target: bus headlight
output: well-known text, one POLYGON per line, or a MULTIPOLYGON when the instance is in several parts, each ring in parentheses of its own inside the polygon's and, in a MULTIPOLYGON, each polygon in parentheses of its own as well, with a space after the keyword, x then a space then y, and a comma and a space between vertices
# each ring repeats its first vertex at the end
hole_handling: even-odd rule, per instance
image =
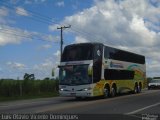
POLYGON ((64 91, 63 87, 62 89, 61 87, 60 91, 64 91))
POLYGON ((83 91, 88 91, 92 89, 91 87, 87 88, 84 88, 83 91))

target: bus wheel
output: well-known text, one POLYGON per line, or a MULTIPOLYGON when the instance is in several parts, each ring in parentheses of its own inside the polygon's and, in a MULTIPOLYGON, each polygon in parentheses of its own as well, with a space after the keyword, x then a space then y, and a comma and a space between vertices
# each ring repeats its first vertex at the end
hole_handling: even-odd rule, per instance
POLYGON ((142 86, 140 82, 138 88, 138 93, 140 93, 142 89, 142 86))
POLYGON ((134 91, 135 94, 138 93, 138 86, 139 85, 135 84, 134 91))
POLYGON ((107 98, 110 96, 110 91, 108 86, 107 85, 104 89, 104 96, 102 97, 107 98))
POLYGON ((116 95, 116 88, 114 87, 112 87, 111 92, 111 97, 115 97, 116 95))

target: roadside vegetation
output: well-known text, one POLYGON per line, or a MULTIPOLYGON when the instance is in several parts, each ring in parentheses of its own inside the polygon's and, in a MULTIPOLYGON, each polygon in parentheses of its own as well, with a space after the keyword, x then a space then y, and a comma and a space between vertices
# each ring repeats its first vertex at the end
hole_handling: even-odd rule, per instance
MULTIPOLYGON (((5 101, 17 100, 26 99, 43 98, 48 97, 52 97, 59 96, 58 89, 58 78, 56 79, 45 78, 42 80, 35 79, 35 78, 34 74, 29 74, 25 73, 23 80, 5 79, 0 79, 0 102, 5 101)), ((147 83, 153 79, 154 78, 147 78, 147 83)))
POLYGON ((45 78, 42 80, 35 80, 34 74, 28 74, 26 73, 23 80, 4 79, 0 79, 0 101, 18 100, 21 99, 29 99, 38 98, 51 97, 58 96, 58 79, 55 79, 45 78))

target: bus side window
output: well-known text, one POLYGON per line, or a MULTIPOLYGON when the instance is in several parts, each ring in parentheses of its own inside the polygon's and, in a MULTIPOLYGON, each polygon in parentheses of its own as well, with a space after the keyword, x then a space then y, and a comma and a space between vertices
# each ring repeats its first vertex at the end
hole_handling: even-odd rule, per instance
POLYGON ((104 58, 107 59, 109 58, 109 48, 107 47, 105 47, 104 54, 104 58))
POLYGON ((106 45, 104 52, 104 58, 107 59, 113 59, 115 55, 116 51, 116 50, 107 46, 106 45))

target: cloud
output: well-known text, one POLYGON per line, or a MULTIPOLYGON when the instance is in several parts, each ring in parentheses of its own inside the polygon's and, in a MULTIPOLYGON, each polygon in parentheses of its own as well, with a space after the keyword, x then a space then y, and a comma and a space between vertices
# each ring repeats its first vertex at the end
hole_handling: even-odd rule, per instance
POLYGON ((59 7, 64 7, 65 6, 64 1, 59 1, 61 2, 57 2, 56 5, 59 7))
POLYGON ((0 25, 0 46, 3 46, 9 44, 20 44, 22 41, 35 39, 36 40, 41 40, 53 42, 59 42, 60 38, 59 40, 59 36, 55 36, 47 34, 37 33, 39 32, 33 32, 25 30, 24 30, 17 28, 12 27, 5 25, 0 25))
POLYGON ((16 7, 16 12, 18 15, 25 16, 29 16, 29 14, 24 8, 20 7, 16 7))
MULTIPOLYGON (((160 36, 160 23, 159 25, 160 17, 160 6, 156 6, 152 4, 149 0, 132 0, 118 1, 118 2, 114 0, 104 0, 100 1, 96 1, 94 5, 93 6, 71 16, 67 16, 62 22, 61 20, 61 24, 71 24, 72 28, 71 26, 72 33, 74 33, 76 37, 75 38, 75 42, 81 42, 85 41, 96 42, 100 42, 119 48, 124 48, 130 51, 138 53, 146 56, 147 58, 147 64, 151 61, 157 60, 159 59, 158 55, 160 51, 159 49, 160 41, 159 42, 160 36), (150 60, 148 59, 151 58, 150 60)), ((49 28, 54 28, 58 25, 53 25, 49 28)), ((154 71, 153 67, 149 67, 146 69, 150 68, 154 71)), ((54 30, 56 29, 52 29, 50 30, 54 30)))
POLYGON ((138 43, 140 43, 140 45, 151 46, 153 46, 155 44, 156 40, 155 37, 156 39, 156 32, 152 31, 151 31, 145 26, 144 21, 142 18, 138 18, 137 16, 133 16, 133 18, 130 24, 130 29, 132 30, 133 34, 138 35, 137 40, 138 40, 139 37, 139 42, 137 41, 135 42, 138 43))
POLYGON ((59 57, 60 57, 60 51, 58 49, 54 54, 54 56, 59 57))
POLYGON ((30 40, 31 38, 32 40, 32 36, 31 32, 17 28, 10 27, 5 25, 1 26, 0 27, 0 46, 3 46, 9 44, 17 44, 24 40, 25 40, 25 38, 30 40))
POLYGON ((57 24, 53 24, 55 25, 50 25, 49 28, 50 31, 54 31, 58 29, 56 28, 61 25, 57 24))
POLYGON ((89 41, 80 36, 76 36, 75 39, 75 43, 85 43, 89 41))
POLYGON ((15 69, 24 69, 26 66, 24 64, 16 62, 8 62, 6 63, 10 68, 15 69))
POLYGON ((50 44, 46 44, 41 47, 43 49, 47 49, 52 48, 52 45, 50 44))
POLYGON ((5 19, 5 17, 7 17, 9 13, 8 14, 8 9, 5 7, 0 7, 0 24, 6 24, 7 22, 5 19))
POLYGON ((8 9, 4 7, 0 7, 0 16, 7 16, 8 14, 8 9))
POLYGON ((38 36, 42 38, 44 40, 48 41, 59 42, 60 38, 59 36, 47 35, 39 33, 38 32, 38 36))
MULTIPOLYGON (((49 77, 53 77, 51 76, 52 70, 53 69, 57 69, 57 67, 59 64, 60 63, 55 61, 59 61, 59 57, 57 56, 52 57, 54 56, 52 56, 47 58, 46 58, 43 62, 39 64, 35 64, 31 70, 35 75, 36 76, 39 78, 49 77)), ((58 73, 56 73, 55 77, 59 76, 58 75, 58 73)))
POLYGON ((32 3, 38 4, 42 3, 42 4, 46 2, 48 0, 25 0, 24 3, 27 4, 34 4, 32 3))
POLYGON ((153 77, 159 77, 160 75, 159 76, 160 71, 159 73, 160 69, 159 60, 153 60, 149 61, 146 65, 148 69, 147 68, 147 73, 150 73, 150 76, 153 77))
POLYGON ((158 34, 154 31, 149 30, 145 25, 144 18, 142 17, 146 14, 144 12, 146 7, 141 5, 141 4, 146 1, 140 2, 133 1, 135 4, 134 8, 129 4, 126 1, 126 4, 119 4, 115 2, 111 1, 106 1, 104 2, 99 2, 94 6, 79 13, 72 16, 66 17, 66 19, 62 22, 73 25, 72 26, 74 32, 76 30, 84 32, 80 35, 90 41, 98 41, 113 45, 118 45, 120 44, 126 46, 130 46, 134 45, 135 46, 139 46, 143 45, 150 46, 155 43, 155 39, 157 35, 158 34), (137 8, 136 5, 139 4, 142 6, 137 8), (129 6, 130 10, 129 11, 125 11, 129 6), (144 10, 141 8, 144 7, 144 10))
POLYGON ((53 55, 49 57, 45 59, 45 60, 38 64, 30 65, 31 66, 27 65, 26 65, 22 63, 9 61, 10 62, 6 62, 4 66, 2 64, 2 71, 0 67, 0 73, 3 73, 1 74, 0 74, 0 78, 12 78, 16 79, 18 77, 21 79, 23 79, 24 73, 34 74, 37 80, 38 79, 42 79, 46 77, 50 77, 51 79, 52 75, 51 77, 52 70, 53 68, 57 68, 57 62, 54 61, 58 61, 57 60, 53 55), (7 71, 7 75, 6 73, 7 71))

